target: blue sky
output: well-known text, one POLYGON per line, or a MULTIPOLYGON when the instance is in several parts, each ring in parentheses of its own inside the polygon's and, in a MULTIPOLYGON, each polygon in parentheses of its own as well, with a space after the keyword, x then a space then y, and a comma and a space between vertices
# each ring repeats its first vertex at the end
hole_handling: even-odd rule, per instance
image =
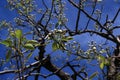
MULTIPOLYGON (((99 4, 103 4, 104 6, 103 10, 103 14, 102 21, 100 22, 104 22, 105 20, 106 13, 107 14, 109 14, 109 18, 112 19, 114 14, 115 14, 119 7, 120 7, 120 3, 113 2, 115 1, 113 0, 103 0, 105 1, 99 4)), ((5 19, 8 21, 13 21, 13 20, 16 15, 14 11, 10 11, 9 9, 5 8, 6 2, 6 0, 1 0, 0 7, 0 20, 4 20, 5 19)), ((76 10, 73 6, 72 8, 71 5, 67 2, 66 2, 66 6, 67 8, 65 12, 66 14, 67 19, 68 17, 68 21, 67 25, 68 25, 70 29, 74 29, 73 28, 75 25, 76 17, 77 13, 76 15, 76 10)), ((98 44, 106 40, 104 40, 104 39, 100 37, 95 35, 92 37, 91 37, 87 34, 86 34, 79 36, 75 36, 74 39, 75 40, 79 42, 82 42, 82 45, 81 45, 83 49, 87 49, 86 48, 88 41, 89 40, 95 40, 98 44)), ((63 58, 62 56, 63 55, 62 52, 59 52, 62 54, 58 54, 61 56, 59 60, 53 61, 57 64, 59 64, 63 61, 61 60, 64 60, 64 56, 63 58)), ((5 51, 5 50, 3 45, 0 45, 0 53, 1 51, 0 55, 1 53, 0 57, 3 57, 2 53, 3 55, 5 51)), ((50 78, 46 79, 42 79, 42 78, 39 80, 60 80, 56 78, 58 77, 53 76, 49 79, 50 78)), ((86 23, 86 18, 85 20, 83 15, 82 20, 83 23, 79 24, 80 26, 84 24, 85 21, 86 23)), ((120 15, 117 19, 116 23, 114 23, 118 25, 120 24, 120 20, 118 20, 120 17, 120 15)), ((115 34, 120 34, 120 32, 118 29, 117 31, 116 29, 115 34)), ((56 56, 58 52, 57 52, 52 56, 56 56)), ((45 1, 48 3, 52 0, 47 0, 49 1, 45 1)), ((0 76, 0 78, 6 77, 4 76, 0 76)), ((65 69, 65 71, 67 71, 70 69, 65 69)), ((5 34, 5 32, 2 32, 0 33, 5 34)), ((29 79, 33 80, 32 77, 29 79)), ((42 72, 44 72, 44 70, 43 68, 42 72)), ((49 49, 49 46, 46 48, 49 49)), ((37 0, 38 2, 41 0, 37 0)), ((42 7, 41 5, 38 6, 42 7)), ((46 74, 47 72, 47 71, 45 72, 46 74)), ((67 1, 68 0, 64 0, 66 1, 67 1)), ((97 67, 96 69, 98 69, 97 67)), ((95 70, 94 68, 93 70, 95 70)), ((110 44, 111 46, 111 43, 110 44)))

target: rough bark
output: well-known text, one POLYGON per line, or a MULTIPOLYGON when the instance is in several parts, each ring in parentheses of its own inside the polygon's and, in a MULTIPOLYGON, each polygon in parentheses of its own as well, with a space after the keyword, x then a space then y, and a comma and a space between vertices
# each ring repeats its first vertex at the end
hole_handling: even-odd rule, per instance
POLYGON ((108 74, 108 80, 117 80, 117 75, 118 77, 117 73, 118 74, 120 70, 120 45, 119 44, 120 40, 120 36, 117 36, 118 43, 115 50, 114 51, 113 56, 111 58, 110 67, 109 65, 108 74))
POLYGON ((112 58, 110 62, 110 66, 108 67, 109 69, 108 70, 108 74, 107 79, 110 80, 115 80, 116 67, 115 66, 115 58, 112 58))

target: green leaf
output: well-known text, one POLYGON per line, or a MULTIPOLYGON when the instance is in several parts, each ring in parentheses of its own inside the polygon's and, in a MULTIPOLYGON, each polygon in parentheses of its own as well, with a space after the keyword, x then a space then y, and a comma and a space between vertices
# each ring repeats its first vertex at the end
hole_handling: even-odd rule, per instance
POLYGON ((26 58, 28 59, 32 56, 33 52, 32 52, 28 54, 26 58))
POLYGON ((16 30, 15 33, 16 39, 17 37, 19 41, 22 37, 22 31, 20 30, 16 30))
POLYGON ((103 69, 105 65, 105 64, 103 60, 100 64, 100 68, 103 69))
POLYGON ((89 80, 92 80, 96 75, 97 77, 98 72, 94 72, 89 78, 89 80))
POLYGON ((15 34, 12 30, 10 33, 10 37, 11 36, 15 37, 15 34))
POLYGON ((55 51, 59 49, 59 44, 55 42, 52 44, 52 50, 55 51))
POLYGON ((1 42, 0 43, 1 44, 2 44, 8 47, 12 45, 12 41, 10 39, 6 39, 8 40, 5 40, 1 42))
POLYGON ((110 60, 109 59, 105 59, 104 65, 105 64, 106 65, 110 65, 110 60))
POLYGON ((70 36, 66 37, 67 40, 71 40, 74 39, 70 36))
POLYGON ((105 61, 105 57, 100 55, 97 57, 99 61, 105 61))
POLYGON ((28 39, 27 44, 31 44, 37 47, 38 46, 40 46, 39 42, 38 42, 35 40, 29 40, 28 39))
POLYGON ((10 60, 12 52, 13 51, 9 50, 6 55, 6 61, 8 62, 10 60))
POLYGON ((28 40, 27 43, 32 44, 34 45, 39 44, 36 40, 28 40))
POLYGON ((62 40, 62 41, 66 42, 73 39, 71 36, 65 36, 67 37, 63 37, 62 40))
POLYGON ((100 62, 100 64, 99 65, 101 69, 103 69, 105 65, 105 57, 100 55, 99 57, 98 55, 98 59, 100 62))
POLYGON ((31 0, 26 0, 27 5, 30 1, 31 0))
POLYGON ((29 50, 34 50, 34 46, 31 44, 28 43, 24 45, 24 49, 25 48, 29 50))

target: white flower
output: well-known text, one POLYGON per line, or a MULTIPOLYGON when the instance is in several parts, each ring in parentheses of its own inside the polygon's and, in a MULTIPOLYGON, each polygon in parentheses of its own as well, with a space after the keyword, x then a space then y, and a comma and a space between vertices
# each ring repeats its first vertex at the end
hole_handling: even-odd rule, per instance
POLYGON ((57 31, 61 33, 63 31, 60 29, 57 31))
POLYGON ((93 50, 96 50, 96 47, 93 47, 93 50))
MULTIPOLYGON (((97 2, 101 2, 103 0, 97 0, 97 2)), ((94 3, 96 0, 93 0, 94 3)))
POLYGON ((99 2, 103 0, 97 0, 99 2))

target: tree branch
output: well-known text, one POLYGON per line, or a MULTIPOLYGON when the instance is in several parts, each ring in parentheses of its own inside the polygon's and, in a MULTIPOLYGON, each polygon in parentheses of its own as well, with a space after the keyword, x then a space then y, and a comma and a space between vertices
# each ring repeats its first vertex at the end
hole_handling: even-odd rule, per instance
MULTIPOLYGON (((80 17, 80 14, 81 10, 79 9, 78 10, 76 22, 76 26, 75 30, 77 33, 78 29, 80 17)), ((79 8, 82 8, 81 7, 82 3, 81 5, 81 0, 79 0, 79 8)))
POLYGON ((117 18, 120 11, 120 7, 117 12, 112 21, 112 23, 114 23, 116 19, 117 18))
POLYGON ((71 79, 70 75, 61 70, 58 69, 61 69, 55 66, 55 65, 51 63, 50 56, 48 58, 48 62, 46 62, 43 66, 50 71, 54 73, 62 80, 71 80, 71 79))

